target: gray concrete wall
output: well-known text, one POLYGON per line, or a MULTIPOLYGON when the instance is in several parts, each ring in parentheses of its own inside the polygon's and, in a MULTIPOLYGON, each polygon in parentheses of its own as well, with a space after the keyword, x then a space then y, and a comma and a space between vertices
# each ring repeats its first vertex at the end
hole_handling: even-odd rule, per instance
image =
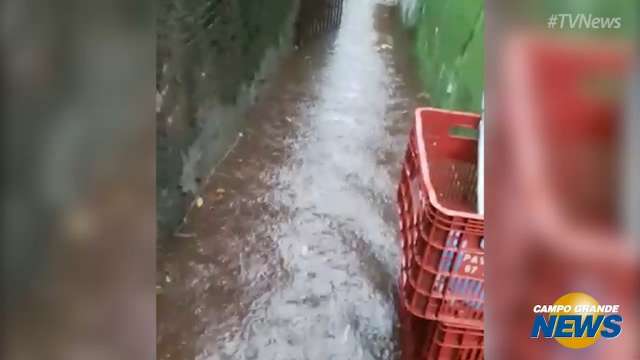
POLYGON ((156 71, 157 81, 157 198, 159 230, 163 232, 171 230, 178 224, 203 182, 235 142, 242 127, 243 114, 280 56, 290 48, 293 41, 293 31, 299 0, 159 0, 157 26, 158 41, 156 71))

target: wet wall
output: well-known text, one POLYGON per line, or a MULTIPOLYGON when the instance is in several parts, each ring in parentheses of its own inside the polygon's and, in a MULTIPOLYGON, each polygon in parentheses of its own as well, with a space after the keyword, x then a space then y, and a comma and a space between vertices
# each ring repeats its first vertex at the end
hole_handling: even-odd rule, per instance
POLYGON ((484 0, 459 1, 437 0, 401 0, 403 21, 414 34, 415 52, 418 62, 420 77, 425 91, 424 96, 434 106, 443 108, 479 112, 484 84, 484 0))
POLYGON ((220 162, 241 134, 243 113, 254 100, 260 87, 279 58, 293 43, 293 29, 299 0, 272 0, 268 1, 240 0, 160 0, 157 9, 157 62, 156 66, 157 90, 156 94, 157 142, 157 198, 159 231, 167 232, 177 225, 215 165, 220 162))

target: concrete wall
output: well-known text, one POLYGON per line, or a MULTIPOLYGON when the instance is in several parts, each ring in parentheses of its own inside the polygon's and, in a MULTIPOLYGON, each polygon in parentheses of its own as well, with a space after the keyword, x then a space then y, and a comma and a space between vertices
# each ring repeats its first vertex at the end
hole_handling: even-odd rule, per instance
POLYGON ((293 43, 293 30, 299 0, 160 0, 157 9, 157 28, 158 40, 156 72, 157 80, 157 196, 159 231, 170 230, 179 223, 187 207, 209 174, 234 143, 242 126, 243 112, 252 101, 260 86, 279 58, 293 43))

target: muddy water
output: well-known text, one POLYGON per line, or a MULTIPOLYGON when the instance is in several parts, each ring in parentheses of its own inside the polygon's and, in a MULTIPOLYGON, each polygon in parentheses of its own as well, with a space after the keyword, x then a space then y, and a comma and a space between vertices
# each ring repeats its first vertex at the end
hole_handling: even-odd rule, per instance
POLYGON ((237 145, 211 178, 203 197, 203 205, 191 211, 184 226, 162 248, 158 257, 158 359, 184 359, 213 360, 236 359, 284 360, 317 359, 395 359, 398 351, 396 321, 396 280, 399 264, 394 188, 417 94, 413 67, 407 59, 410 49, 398 26, 394 7, 368 0, 345 1, 341 28, 331 36, 315 40, 287 58, 249 114, 248 126, 238 138, 237 145))

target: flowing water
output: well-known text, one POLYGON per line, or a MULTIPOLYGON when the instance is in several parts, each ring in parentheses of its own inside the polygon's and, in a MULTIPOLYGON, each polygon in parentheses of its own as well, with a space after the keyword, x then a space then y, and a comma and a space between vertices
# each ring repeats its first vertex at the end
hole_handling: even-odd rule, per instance
POLYGON ((190 212, 185 223, 158 253, 158 359, 222 360, 227 359, 293 360, 310 359, 395 359, 398 355, 396 307, 396 281, 400 263, 395 204, 395 186, 412 118, 412 110, 417 104, 417 83, 409 57, 410 43, 400 25, 396 7, 390 4, 368 0, 345 0, 340 30, 310 42, 286 58, 249 113, 246 126, 228 157, 216 170, 202 194, 203 204, 190 212))

